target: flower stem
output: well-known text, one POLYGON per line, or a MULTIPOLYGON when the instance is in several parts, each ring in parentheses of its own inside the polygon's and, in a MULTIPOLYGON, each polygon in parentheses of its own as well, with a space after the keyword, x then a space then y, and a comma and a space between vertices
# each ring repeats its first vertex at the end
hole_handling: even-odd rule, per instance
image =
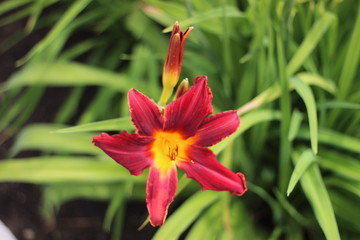
POLYGON ((164 86, 162 92, 161 96, 160 97, 160 101, 159 99, 158 105, 162 106, 163 107, 165 106, 168 100, 172 94, 173 90, 173 88, 164 86))

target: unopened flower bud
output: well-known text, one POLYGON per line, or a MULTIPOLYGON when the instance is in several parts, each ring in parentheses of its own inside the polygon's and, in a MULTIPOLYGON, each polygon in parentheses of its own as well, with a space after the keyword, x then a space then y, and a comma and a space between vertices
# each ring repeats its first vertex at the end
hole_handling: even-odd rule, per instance
POLYGON ((184 54, 184 49, 186 40, 193 27, 188 28, 185 32, 181 32, 177 21, 174 25, 170 39, 168 50, 163 69, 162 81, 163 85, 163 90, 162 95, 160 99, 160 105, 165 105, 179 79, 182 67, 182 63, 184 54))
POLYGON ((179 98, 181 96, 189 89, 189 82, 187 78, 185 78, 180 84, 177 89, 175 94, 174 99, 175 100, 179 98))

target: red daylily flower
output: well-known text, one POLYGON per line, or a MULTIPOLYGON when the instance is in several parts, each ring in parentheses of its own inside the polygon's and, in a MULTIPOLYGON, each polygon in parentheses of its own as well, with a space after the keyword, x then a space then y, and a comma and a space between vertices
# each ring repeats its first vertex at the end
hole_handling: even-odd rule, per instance
POLYGON ((207 84, 207 76, 196 78, 193 86, 176 100, 168 104, 162 113, 156 104, 146 96, 134 89, 129 90, 128 96, 131 118, 138 132, 130 134, 124 131, 120 134, 110 135, 103 133, 93 138, 93 142, 117 162, 129 170, 132 175, 140 175, 145 168, 150 168, 146 188, 147 195, 146 200, 150 218, 150 223, 154 226, 162 225, 165 220, 168 208, 175 196, 177 185, 177 166, 184 171, 188 177, 198 181, 204 190, 228 191, 232 194, 240 196, 247 190, 244 174, 233 172, 218 162, 214 153, 206 147, 214 145, 235 132, 241 122, 235 111, 228 111, 209 116, 213 112, 211 91, 207 84))

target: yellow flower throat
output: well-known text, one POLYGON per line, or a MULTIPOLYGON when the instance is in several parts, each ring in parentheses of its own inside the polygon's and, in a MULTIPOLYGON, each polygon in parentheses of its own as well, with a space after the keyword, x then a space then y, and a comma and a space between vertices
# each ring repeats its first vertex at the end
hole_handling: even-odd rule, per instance
POLYGON ((162 171, 166 171, 174 165, 175 161, 182 160, 186 160, 186 151, 190 144, 193 142, 191 138, 185 139, 177 132, 156 131, 154 135, 155 140, 153 143, 151 150, 154 155, 154 166, 162 171))

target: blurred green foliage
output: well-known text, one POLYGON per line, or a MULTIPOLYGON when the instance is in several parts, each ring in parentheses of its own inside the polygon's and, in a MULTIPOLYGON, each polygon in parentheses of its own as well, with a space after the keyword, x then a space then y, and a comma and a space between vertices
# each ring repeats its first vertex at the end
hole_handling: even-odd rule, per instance
POLYGON ((9 49, 29 34, 46 29, 47 34, 18 61, 19 69, 0 88, 2 99, 0 110, 1 143, 16 135, 16 139, 7 159, 0 162, 0 181, 36 183, 43 187, 43 211, 48 217, 66 201, 78 198, 110 201, 103 226, 113 232, 113 239, 120 239, 126 201, 138 198, 144 199, 146 176, 134 177, 90 144, 91 137, 102 131, 133 130, 127 107, 126 92, 135 87, 155 100, 159 98, 162 63, 167 51, 168 33, 176 19, 183 29, 189 26, 195 27, 187 42, 182 75, 192 80, 196 76, 207 75, 213 92, 215 110, 238 109, 242 122, 240 129, 233 135, 212 148, 222 162, 235 171, 243 171, 249 183, 249 192, 242 197, 216 192, 201 192, 197 184, 182 176, 176 200, 181 205, 172 211, 165 225, 158 230, 153 239, 176 239, 187 230, 185 239, 341 239, 360 239, 359 199, 360 195, 360 86, 359 82, 360 30, 360 3, 355 0, 246 0, 174 0, 170 1, 150 0, 137 1, 115 0, 17 0, 0 2, 0 27, 26 18, 27 23, 24 29, 9 35, 2 47, 3 51, 9 49), (71 87, 52 123, 27 125, 26 121, 41 102, 45 89, 49 87, 71 87), (89 85, 98 87, 85 109, 77 108, 89 85), (17 159, 16 155, 23 150, 40 150, 41 155, 25 159, 17 159), (116 225, 111 225, 115 217, 116 225))

